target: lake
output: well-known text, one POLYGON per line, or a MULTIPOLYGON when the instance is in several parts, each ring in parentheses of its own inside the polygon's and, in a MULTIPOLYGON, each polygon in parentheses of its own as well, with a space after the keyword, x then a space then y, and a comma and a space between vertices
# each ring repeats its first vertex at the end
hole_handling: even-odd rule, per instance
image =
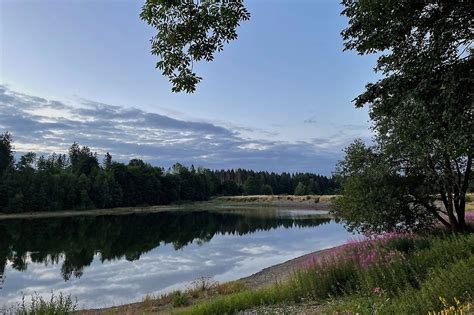
POLYGON ((342 225, 326 218, 316 211, 284 209, 266 209, 251 210, 207 211, 176 211, 142 214, 36 219, 21 219, 0 221, 0 291, 0 305, 10 305, 20 300, 23 294, 28 296, 35 292, 46 297, 50 296, 51 290, 75 296, 81 308, 104 307, 140 301, 148 294, 156 294, 184 288, 192 281, 202 277, 210 277, 220 282, 248 276, 265 268, 314 251, 338 245, 353 237, 342 225))

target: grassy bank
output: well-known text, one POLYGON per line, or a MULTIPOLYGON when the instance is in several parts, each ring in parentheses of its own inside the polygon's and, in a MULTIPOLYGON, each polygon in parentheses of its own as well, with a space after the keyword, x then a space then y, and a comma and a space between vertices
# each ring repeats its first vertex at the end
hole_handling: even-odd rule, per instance
POLYGON ((241 292, 211 299, 181 310, 176 310, 175 314, 231 314, 242 310, 253 309, 262 305, 282 304, 291 305, 313 301, 321 304, 325 313, 363 314, 386 313, 400 314, 437 312, 448 308, 460 310, 469 308, 474 296, 474 275, 472 271, 474 267, 474 234, 464 235, 456 235, 438 233, 429 235, 389 234, 368 240, 350 243, 332 256, 323 260, 308 261, 306 268, 295 273, 289 281, 256 290, 245 290, 241 292))
MULTIPOLYGON (((146 297, 143 302, 99 311, 79 311, 84 314, 231 314, 251 310, 257 314, 263 310, 291 310, 295 313, 304 313, 357 314, 443 314, 468 314, 473 311, 474 293, 474 233, 462 234, 452 234, 441 230, 437 230, 428 234, 421 235, 409 234, 389 234, 350 242, 332 251, 330 255, 318 256, 305 262, 303 269, 296 271, 287 281, 256 289, 249 288, 238 282, 219 284, 209 279, 201 279, 192 284, 186 291, 177 291, 157 297, 146 297)), ((65 299, 51 304, 43 303, 43 307, 60 309, 65 311, 53 313, 47 311, 41 314, 71 314, 73 309, 70 302, 64 308, 65 299)), ((31 311, 32 307, 18 308, 13 314, 39 314, 31 311)))

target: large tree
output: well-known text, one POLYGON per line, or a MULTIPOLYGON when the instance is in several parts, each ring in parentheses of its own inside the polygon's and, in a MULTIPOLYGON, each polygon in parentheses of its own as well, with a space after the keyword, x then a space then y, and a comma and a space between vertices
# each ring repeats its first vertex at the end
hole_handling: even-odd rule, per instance
POLYGON ((398 1, 342 0, 345 9, 341 13, 349 18, 349 25, 342 33, 346 49, 355 50, 360 54, 378 54, 376 69, 383 74, 383 78, 366 86, 366 91, 355 99, 356 107, 369 106, 375 137, 374 146, 366 147, 357 143, 348 148, 346 159, 339 164, 338 173, 344 180, 343 197, 336 203, 335 212, 345 218, 352 228, 362 230, 379 230, 384 219, 393 223, 382 227, 386 229, 422 227, 429 215, 455 230, 465 229, 465 198, 472 176, 472 165, 474 142, 474 107, 472 98, 474 59, 472 47, 474 36, 474 1, 398 1), (390 206, 384 198, 388 198, 398 206, 390 206))

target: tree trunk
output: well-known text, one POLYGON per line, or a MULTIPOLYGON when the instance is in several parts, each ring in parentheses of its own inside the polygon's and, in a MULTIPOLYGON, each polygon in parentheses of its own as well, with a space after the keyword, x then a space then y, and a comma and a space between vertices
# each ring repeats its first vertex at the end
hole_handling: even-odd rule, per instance
POLYGON ((467 227, 465 219, 465 203, 467 190, 469 186, 470 176, 471 176, 472 160, 472 156, 468 156, 467 162, 466 165, 466 170, 464 174, 463 182, 460 193, 459 200, 459 208, 457 211, 458 220, 460 228, 465 231, 467 227))
POLYGON ((459 230, 459 226, 458 221, 454 213, 452 198, 452 196, 449 191, 446 193, 443 191, 441 191, 440 194, 447 213, 449 221, 450 227, 453 232, 457 232, 459 230))

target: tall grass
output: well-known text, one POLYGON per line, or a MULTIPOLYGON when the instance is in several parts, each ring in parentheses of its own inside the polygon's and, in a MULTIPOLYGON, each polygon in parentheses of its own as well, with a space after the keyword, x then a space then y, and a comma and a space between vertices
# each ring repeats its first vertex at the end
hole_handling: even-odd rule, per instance
POLYGON ((191 314, 195 315, 204 314, 233 314, 241 310, 245 310, 254 306, 275 304, 284 301, 292 301, 295 297, 294 292, 291 291, 291 287, 286 284, 284 285, 277 284, 272 286, 255 290, 254 291, 248 290, 235 294, 219 297, 209 300, 203 302, 178 312, 180 314, 191 314))
POLYGON ((462 307, 466 310, 470 308, 469 304, 472 303, 474 296, 474 276, 472 272, 474 265, 474 256, 446 266, 441 266, 431 269, 425 280, 420 282, 419 289, 411 286, 407 287, 397 295, 390 294, 390 291, 382 290, 377 290, 377 292, 363 292, 352 295, 348 295, 341 300, 334 302, 328 311, 331 313, 336 313, 357 312, 363 314, 374 314, 378 313, 391 314, 419 314, 431 312, 436 314, 440 310, 449 309, 443 314, 453 314, 462 307), (451 303, 451 307, 447 306, 451 303))
POLYGON ((409 313, 417 308, 426 311, 439 309, 443 306, 440 297, 452 300, 456 297, 464 302, 472 302, 474 283, 474 275, 471 271, 474 263, 474 234, 461 235, 420 236, 409 234, 388 234, 381 237, 377 237, 349 243, 324 259, 309 261, 305 269, 299 271, 287 282, 252 291, 246 291, 221 298, 210 300, 183 311, 187 314, 229 314, 259 305, 301 301, 307 298, 318 301, 340 301, 331 303, 334 311, 368 313, 382 312, 409 313), (411 301, 407 305, 404 301, 411 301))
POLYGON ((60 292, 58 296, 51 292, 51 296, 49 300, 46 300, 42 297, 35 293, 35 294, 31 296, 31 301, 28 303, 23 295, 22 302, 8 309, 4 310, 0 310, 1 314, 18 315, 64 315, 75 314, 77 307, 77 301, 73 300, 70 295, 64 295, 60 292))

